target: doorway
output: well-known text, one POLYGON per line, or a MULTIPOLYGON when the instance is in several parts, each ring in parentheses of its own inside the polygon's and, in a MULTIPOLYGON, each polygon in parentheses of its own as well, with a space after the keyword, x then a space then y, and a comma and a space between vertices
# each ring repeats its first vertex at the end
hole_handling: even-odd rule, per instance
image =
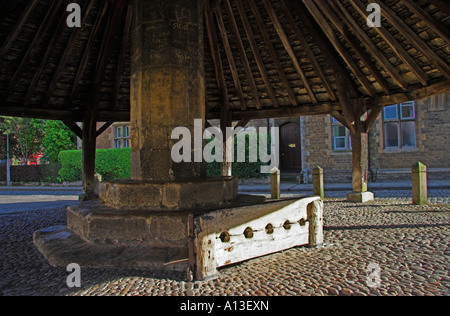
POLYGON ((301 140, 300 125, 295 123, 288 123, 281 126, 280 129, 280 168, 282 172, 287 173, 294 173, 301 172, 302 168, 301 144, 301 140))

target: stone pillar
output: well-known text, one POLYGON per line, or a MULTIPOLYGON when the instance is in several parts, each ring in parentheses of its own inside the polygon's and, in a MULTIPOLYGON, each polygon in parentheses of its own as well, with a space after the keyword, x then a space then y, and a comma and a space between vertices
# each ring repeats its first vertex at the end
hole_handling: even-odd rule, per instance
POLYGON ((361 202, 363 203, 369 201, 374 200, 374 196, 373 193, 367 191, 368 173, 368 134, 362 132, 362 129, 357 127, 356 132, 351 134, 352 152, 352 186, 353 192, 347 195, 347 200, 353 202, 361 202))
POLYGON ((313 171, 313 194, 316 196, 320 196, 320 197, 323 201, 324 197, 324 186, 323 169, 319 166, 317 166, 313 171))
POLYGON ((211 179, 206 179, 206 164, 203 159, 206 92, 204 73, 204 32, 203 28, 204 0, 173 0, 169 1, 149 0, 133 0, 133 18, 131 60, 131 93, 130 97, 131 115, 131 180, 107 181, 100 197, 108 207, 145 210, 181 211, 222 206, 236 199, 238 183, 236 178, 226 177, 211 179), (175 162, 172 157, 172 148, 182 141, 183 162, 175 162), (181 139, 172 139, 172 133, 178 128, 182 128, 181 139))
POLYGON ((281 195, 280 188, 280 184, 281 180, 280 171, 278 168, 273 168, 271 171, 271 198, 274 199, 280 199, 281 195))
POLYGON ((427 166, 419 162, 412 167, 412 196, 414 205, 425 205, 428 203, 427 200, 428 195, 427 194, 427 166))
POLYGON ((192 133, 192 149, 195 141, 203 143, 201 134, 194 140, 194 119, 202 119, 204 128, 205 112, 205 98, 203 24, 203 0, 174 0, 168 1, 146 0, 134 0, 133 4, 132 55, 131 84, 131 113, 132 147, 131 160, 133 180, 160 181, 184 180, 205 177, 206 173, 205 164, 194 160, 194 154, 191 162, 174 163, 171 157, 171 149, 176 140, 171 140, 172 131, 177 127, 187 127, 192 133))

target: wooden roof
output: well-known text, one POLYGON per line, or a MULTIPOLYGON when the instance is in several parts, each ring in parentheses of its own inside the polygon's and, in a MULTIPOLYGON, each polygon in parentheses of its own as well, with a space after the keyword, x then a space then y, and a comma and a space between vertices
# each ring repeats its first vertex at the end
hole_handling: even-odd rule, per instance
MULTIPOLYGON (((369 28, 367 24, 367 0, 207 0, 205 4, 205 64, 207 91, 207 118, 219 118, 224 106, 234 120, 333 113, 342 119, 353 105, 363 113, 377 107, 420 98, 450 90, 450 3, 445 0, 377 0, 382 10, 382 27, 369 28)), ((67 28, 66 0, 0 0, 1 7, 0 18, 0 115, 25 116, 77 121, 95 108, 99 121, 129 121, 130 65, 130 32, 132 5, 128 0, 79 0, 83 14, 81 28, 67 28)))

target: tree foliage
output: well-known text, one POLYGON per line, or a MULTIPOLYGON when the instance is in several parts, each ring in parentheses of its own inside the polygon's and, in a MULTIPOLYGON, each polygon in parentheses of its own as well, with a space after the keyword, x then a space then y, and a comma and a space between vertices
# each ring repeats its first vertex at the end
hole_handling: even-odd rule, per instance
MULTIPOLYGON (((15 157, 20 159, 25 162, 34 154, 43 154, 47 161, 52 162, 57 162, 58 158, 59 152, 63 150, 67 150, 76 149, 76 136, 61 122, 48 120, 13 117, 0 117, 0 133, 4 135, 10 134, 10 157, 15 157)), ((1 157, 3 160, 6 156, 6 137, 2 137, 1 148, 1 157)))
POLYGON ((5 135, 9 134, 11 142, 10 145, 10 157, 14 156, 21 159, 25 162, 29 159, 32 154, 40 153, 42 150, 41 144, 44 137, 44 120, 36 119, 13 117, 1 117, 0 124, 0 132, 5 135))
POLYGON ((50 162, 54 163, 58 161, 59 152, 67 150, 72 150, 76 149, 76 144, 77 136, 66 126, 60 121, 54 121, 48 120, 44 122, 44 137, 42 141, 42 147, 45 159, 50 162))

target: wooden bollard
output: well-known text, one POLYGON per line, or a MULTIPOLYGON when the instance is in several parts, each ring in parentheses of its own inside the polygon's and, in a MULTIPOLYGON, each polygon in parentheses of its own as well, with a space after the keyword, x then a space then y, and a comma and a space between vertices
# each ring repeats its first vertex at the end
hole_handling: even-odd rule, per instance
POLYGON ((426 205, 428 196, 427 191, 427 166, 419 162, 412 167, 412 196, 414 205, 426 205))
POLYGON ((323 201, 324 197, 324 186, 323 169, 319 166, 317 166, 313 171, 313 194, 316 196, 320 196, 320 197, 323 201))
POLYGON ((271 171, 271 199, 276 199, 276 200, 280 199, 281 194, 280 191, 280 184, 281 180, 280 171, 278 168, 273 168, 271 171))

